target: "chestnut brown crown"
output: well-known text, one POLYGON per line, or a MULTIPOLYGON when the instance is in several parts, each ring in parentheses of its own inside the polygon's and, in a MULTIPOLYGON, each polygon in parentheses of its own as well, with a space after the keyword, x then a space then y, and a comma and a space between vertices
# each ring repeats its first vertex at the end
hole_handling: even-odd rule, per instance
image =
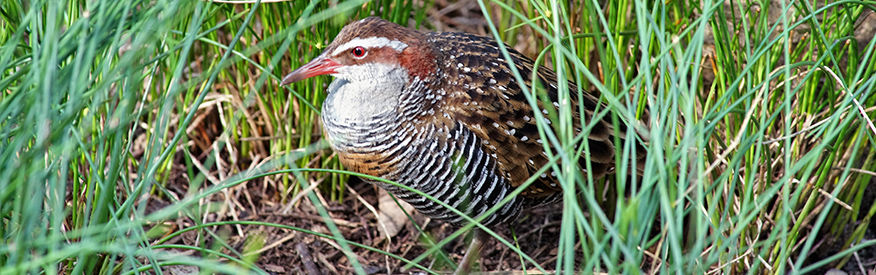
POLYGON ((351 23, 344 27, 332 43, 325 49, 321 55, 283 78, 281 85, 285 85, 315 76, 327 74, 335 74, 338 68, 370 63, 378 63, 389 64, 404 67, 413 75, 425 76, 434 72, 437 57, 434 48, 426 42, 426 35, 418 31, 406 28, 376 17, 371 17, 351 23))

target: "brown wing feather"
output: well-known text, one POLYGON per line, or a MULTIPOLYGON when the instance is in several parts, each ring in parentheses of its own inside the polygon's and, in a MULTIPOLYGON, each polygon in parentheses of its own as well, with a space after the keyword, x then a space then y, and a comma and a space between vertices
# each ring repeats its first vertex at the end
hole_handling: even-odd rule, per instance
MULTIPOLYGON (((548 162, 539 136, 533 111, 499 50, 496 42, 488 38, 462 33, 431 33, 427 36, 442 46, 437 50, 443 54, 443 64, 438 64, 444 74, 461 76, 457 78, 442 77, 447 94, 443 108, 445 112, 451 113, 482 140, 484 150, 494 156, 502 172, 515 187, 520 185, 548 162)), ((611 137, 613 132, 611 124, 601 120, 592 130, 588 138, 593 177, 600 178, 606 174, 614 162, 614 148, 611 137)), ((555 179, 548 174, 537 179, 523 194, 527 197, 536 198, 548 197, 560 190, 555 179)), ((541 66, 537 73, 551 102, 558 101, 555 72, 541 66)), ((525 81, 524 85, 531 86, 530 78, 534 62, 508 46, 511 57, 525 81)), ((584 116, 589 120, 599 101, 594 95, 585 93, 583 99, 573 95, 573 112, 577 110, 577 104, 584 104, 587 111, 584 116)), ((577 130, 581 128, 577 119, 574 123, 577 130)), ((574 83, 569 83, 572 91, 576 90, 574 83)), ((540 101, 539 106, 544 109, 540 101)))

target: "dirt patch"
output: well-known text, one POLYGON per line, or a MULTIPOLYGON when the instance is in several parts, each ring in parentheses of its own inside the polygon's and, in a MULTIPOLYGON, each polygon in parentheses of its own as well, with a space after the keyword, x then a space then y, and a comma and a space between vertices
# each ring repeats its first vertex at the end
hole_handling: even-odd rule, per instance
MULTIPOLYGON (((211 228, 210 233, 190 231, 172 239, 169 243, 198 246, 205 241, 208 247, 217 247, 223 243, 242 253, 253 250, 245 247, 254 240, 261 240, 262 245, 254 249, 259 255, 255 263, 261 268, 273 274, 350 274, 354 272, 347 258, 336 241, 304 232, 269 226, 241 225, 225 225, 211 228)), ((327 211, 343 236, 350 241, 384 250, 407 259, 414 259, 428 249, 424 234, 436 241, 442 240, 454 232, 455 228, 443 223, 433 221, 415 212, 412 217, 422 226, 423 234, 412 223, 408 223, 390 242, 379 232, 376 216, 362 201, 377 205, 376 187, 353 179, 350 187, 358 193, 359 198, 349 196, 340 203, 329 200, 327 211)), ((261 192, 257 182, 249 182, 247 190, 255 208, 251 208, 247 203, 236 203, 244 208, 236 209, 237 219, 233 218, 230 210, 209 214, 203 222, 226 221, 259 221, 286 225, 327 235, 331 234, 323 219, 308 200, 304 199, 289 211, 283 211, 287 206, 271 201, 276 194, 261 192)), ((534 210, 526 216, 513 228, 521 249, 546 269, 551 270, 556 262, 556 247, 560 229, 561 209, 558 205, 534 210)), ((515 252, 494 239, 488 238, 481 253, 482 259, 474 270, 522 270, 521 260, 515 252)), ((352 246, 358 260, 368 274, 396 274, 422 271, 416 268, 403 270, 404 262, 374 251, 352 246)), ((458 238, 442 248, 454 264, 460 261, 467 247, 466 239, 458 238)), ((434 270, 453 270, 447 261, 434 257, 428 257, 419 264, 434 270)), ((511 228, 502 228, 497 232, 513 243, 511 228)), ((184 218, 177 221, 178 227, 183 228, 195 224, 190 220, 184 218)), ((153 200, 155 209, 168 204, 162 200, 153 200)), ((527 264, 526 268, 532 271, 533 265, 527 264)))

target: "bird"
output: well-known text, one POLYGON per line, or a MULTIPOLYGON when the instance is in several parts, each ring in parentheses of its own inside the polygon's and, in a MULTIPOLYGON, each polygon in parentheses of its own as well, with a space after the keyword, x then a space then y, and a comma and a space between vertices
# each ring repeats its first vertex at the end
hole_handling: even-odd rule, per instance
MULTIPOLYGON (((497 41, 491 38, 461 32, 429 32, 408 28, 377 17, 369 17, 347 24, 320 55, 285 76, 281 86, 319 75, 331 75, 335 79, 329 84, 320 115, 325 137, 346 170, 389 180, 425 193, 472 217, 478 217, 507 197, 531 177, 536 177, 533 183, 492 214, 483 218, 481 224, 490 227, 508 225, 516 220, 523 210, 557 201, 563 192, 552 173, 536 173, 550 161, 536 123, 539 118, 549 125, 547 117, 549 105, 560 106, 559 93, 569 93, 574 117, 579 117, 578 107, 583 105, 585 122, 594 124, 585 140, 589 143, 590 171, 584 171, 584 157, 580 162, 583 171, 598 179, 613 171, 615 160, 615 130, 607 115, 592 123, 594 111, 601 106, 598 92, 584 92, 579 98, 574 82, 567 83, 568 91, 559 91, 556 73, 504 44, 515 69, 523 76, 523 82, 518 82, 497 41), (533 70, 537 84, 547 100, 540 100, 535 110, 528 102, 523 87, 533 87, 533 70)), ((468 221, 436 202, 409 190, 380 181, 366 180, 383 188, 431 218, 462 226, 468 221)), ((482 242, 477 233, 462 262, 472 261, 469 256, 482 242)), ((573 123, 576 131, 581 131, 582 122, 576 119, 573 123)))

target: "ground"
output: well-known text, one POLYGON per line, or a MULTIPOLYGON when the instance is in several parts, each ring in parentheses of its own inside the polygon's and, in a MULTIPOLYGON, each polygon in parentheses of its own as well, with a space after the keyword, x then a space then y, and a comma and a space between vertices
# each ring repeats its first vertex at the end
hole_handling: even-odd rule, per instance
MULTIPOLYGON (((337 242, 293 230, 264 226, 243 225, 217 227, 212 230, 236 250, 244 251, 249 239, 265 240, 263 244, 256 249, 260 250, 256 265, 272 274, 349 274, 354 273, 337 242)), ((382 249, 408 259, 413 259, 426 250, 425 241, 410 221, 389 242, 381 235, 375 215, 363 201, 371 205, 377 205, 378 191, 376 187, 353 178, 348 186, 352 191, 341 203, 334 201, 325 201, 330 215, 342 234, 347 240, 382 249)), ((232 206, 207 216, 203 222, 224 221, 258 221, 288 225, 325 234, 331 234, 324 222, 309 200, 301 199, 294 205, 278 204, 276 191, 255 180, 226 192, 228 201, 224 198, 216 202, 232 201, 232 206)), ((529 211, 514 227, 520 248, 549 271, 555 267, 562 209, 558 204, 529 211)), ((490 238, 486 243, 478 267, 485 271, 522 271, 521 260, 513 251, 490 238)), ((405 263, 377 252, 354 248, 358 260, 369 274, 408 274, 419 272, 417 268, 405 270, 401 268, 405 263)), ((842 269, 850 274, 862 274, 861 269, 872 270, 876 265, 876 248, 870 247, 862 251, 842 269)), ((440 222, 430 221, 424 216, 414 213, 414 220, 435 240, 442 240, 456 229, 440 222)), ((821 239, 813 250, 814 259, 832 255, 841 244, 833 244, 830 237, 821 239)), ((455 264, 459 262, 466 248, 465 240, 461 238, 451 242, 444 249, 455 264)), ((204 236, 194 232, 189 232, 169 241, 174 244, 198 245, 204 236)), ((430 256, 419 264, 437 270, 453 270, 445 264, 430 256)), ((187 227, 195 224, 186 218, 181 218, 177 221, 178 227, 187 227)), ((497 229, 506 239, 512 240, 510 228, 497 229)), ((172 189, 185 194, 183 185, 172 189)), ((154 200, 156 208, 165 205, 159 200, 154 200)), ((872 225, 867 239, 874 239, 872 225)), ((216 238, 206 237, 207 243, 216 242, 216 238)), ((532 273, 533 265, 529 264, 525 267, 532 273)))
MULTIPOLYGON (((259 235, 265 239, 263 250, 256 263, 266 271, 276 274, 346 274, 353 273, 347 259, 336 242, 301 232, 273 227, 245 225, 241 226, 226 226, 213 229, 220 236, 226 236, 229 246, 243 251, 247 240, 259 235)), ((351 241, 382 249, 411 260, 427 249, 416 228, 409 222, 389 242, 380 234, 374 212, 368 209, 360 200, 376 205, 378 192, 374 186, 353 179, 350 187, 359 195, 349 195, 342 202, 328 201, 328 212, 344 237, 351 241)), ((286 206, 275 201, 276 193, 259 188, 258 183, 249 183, 245 190, 248 194, 240 192, 230 192, 239 196, 233 200, 244 207, 238 210, 236 219, 230 215, 231 211, 225 211, 226 215, 207 215, 210 220, 204 221, 237 220, 260 221, 288 225, 325 234, 331 234, 322 219, 307 198, 302 200, 290 211, 282 211, 286 206)), ((556 260, 556 244, 558 240, 561 209, 557 206, 550 206, 531 211, 514 227, 520 244, 520 248, 548 270, 552 270, 556 260)), ((482 270, 522 270, 521 261, 514 252, 491 238, 486 242, 479 265, 482 270)), ((404 263, 379 253, 359 248, 354 248, 360 262, 369 274, 377 274, 418 272, 416 268, 405 270, 401 269, 404 263)), ((432 221, 421 215, 414 213, 414 218, 433 239, 440 241, 456 229, 444 223, 432 221)), ((464 239, 460 238, 444 247, 453 262, 458 263, 467 246, 464 239)), ((190 232, 173 239, 168 243, 197 245, 199 241, 197 232, 190 232)), ((421 265, 440 270, 452 270, 448 266, 430 257, 423 261, 421 265)), ((182 217, 178 222, 180 227, 191 226, 194 222, 182 217)), ((505 228, 498 232, 510 240, 511 229, 505 228)), ((161 202, 155 202, 156 206, 162 206, 161 202)), ((533 265, 526 265, 531 271, 533 265)))

